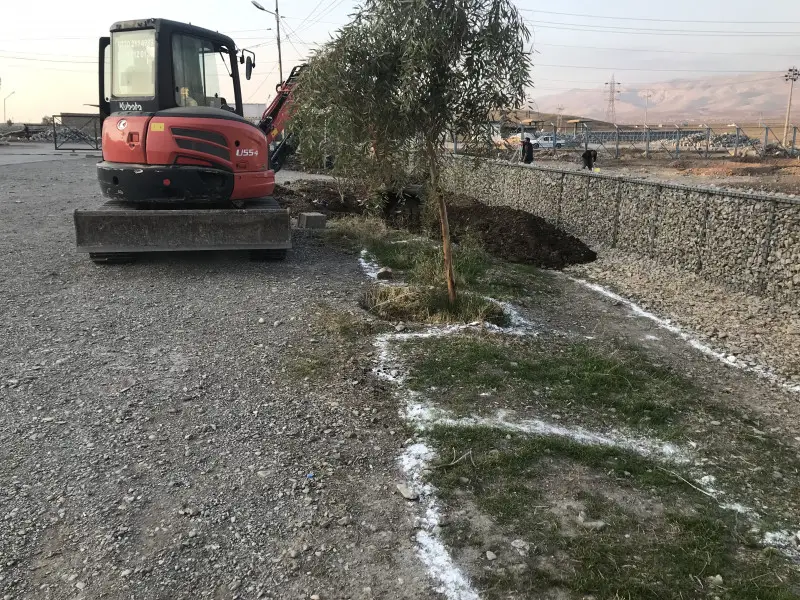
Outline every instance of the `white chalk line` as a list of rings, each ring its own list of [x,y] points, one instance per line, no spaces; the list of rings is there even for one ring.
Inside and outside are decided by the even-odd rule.
[[[416,535],[417,553],[422,562],[427,568],[429,575],[437,584],[436,590],[450,600],[479,600],[480,596],[473,588],[468,578],[455,563],[449,551],[436,531],[441,521],[441,514],[433,486],[424,482],[423,472],[436,455],[426,444],[419,442],[407,447],[400,457],[399,461],[410,488],[417,494],[424,511],[418,522],[419,528]]]
[[[567,427],[538,419],[512,420],[509,411],[498,411],[491,417],[472,416],[457,418],[427,402],[422,392],[409,390],[405,386],[410,373],[395,349],[395,344],[411,340],[450,336],[471,332],[484,332],[508,335],[537,335],[542,331],[525,318],[512,304],[486,298],[502,307],[509,319],[510,327],[502,327],[486,323],[457,324],[429,327],[423,331],[379,334],[374,342],[378,355],[374,375],[395,384],[395,395],[401,403],[401,415],[420,432],[431,426],[440,425],[466,427],[487,426],[529,435],[565,437],[581,444],[619,447],[665,463],[684,464],[691,460],[691,452],[664,441],[634,436],[617,431],[600,433],[577,427]],[[420,528],[416,535],[417,553],[436,586],[435,590],[450,600],[480,600],[479,595],[455,561],[437,532],[441,515],[435,487],[424,481],[423,472],[437,454],[424,443],[418,442],[408,446],[399,458],[399,463],[410,487],[418,496],[425,515],[419,519]],[[572,278],[578,282],[625,304],[637,315],[650,318],[662,327],[686,340],[696,348],[733,366],[740,366],[727,360],[725,356],[700,343],[667,320],[658,318],[632,302],[598,285]],[[759,518],[754,510],[734,501],[720,502],[726,493],[713,487],[714,476],[704,475],[696,478],[698,488],[717,501],[721,508],[734,511],[753,518]],[[800,537],[800,532],[779,531],[763,534],[762,543],[780,550],[792,558],[800,559],[797,541]],[[380,267],[365,249],[358,260],[365,274],[376,281]]]
[[[630,300],[601,285],[579,278],[568,276],[569,279],[624,305],[637,316],[649,319],[665,330],[677,335],[695,349],[727,365],[753,374],[776,383],[786,390],[793,393],[800,393],[800,384],[791,383],[768,367],[757,365],[752,365],[720,350],[711,347],[690,334],[668,319],[659,317]]]
[[[514,420],[512,411],[498,410],[492,416],[486,417],[472,415],[465,417],[454,417],[445,411],[417,403],[406,410],[406,418],[419,425],[420,429],[437,425],[460,427],[488,427],[533,436],[565,438],[583,445],[621,448],[649,458],[680,464],[690,463],[691,453],[669,442],[649,438],[626,435],[618,431],[607,434],[596,432],[580,427],[568,427],[538,419],[530,419]]]
[[[374,259],[374,258],[366,249],[362,249],[359,258],[359,263],[364,273],[371,279],[377,280],[377,276],[381,267]]]

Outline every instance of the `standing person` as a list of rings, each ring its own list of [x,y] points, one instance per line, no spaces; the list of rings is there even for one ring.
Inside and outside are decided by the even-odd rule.
[[[533,145],[530,139],[530,137],[526,136],[522,144],[522,158],[524,164],[531,164],[533,161]]]
[[[591,171],[593,170],[597,155],[596,151],[587,149],[583,153],[581,156],[582,162],[583,164],[582,169],[587,169]]]

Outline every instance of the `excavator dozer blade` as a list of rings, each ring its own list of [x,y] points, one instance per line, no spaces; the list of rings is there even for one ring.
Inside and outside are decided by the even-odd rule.
[[[128,253],[207,250],[281,250],[291,248],[291,223],[288,210],[282,209],[271,199],[249,201],[245,208],[144,209],[114,201],[107,202],[98,209],[77,209],[74,213],[77,251],[85,253]]]

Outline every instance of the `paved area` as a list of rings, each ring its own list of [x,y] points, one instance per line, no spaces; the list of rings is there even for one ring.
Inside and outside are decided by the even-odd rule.
[[[5,331],[0,348],[0,598],[311,598],[425,598],[434,596],[412,548],[413,522],[395,487],[399,477],[396,460],[406,435],[389,392],[366,376],[372,364],[370,340],[353,345],[330,325],[354,309],[364,279],[355,260],[309,240],[300,240],[285,263],[253,263],[242,253],[158,255],[122,267],[100,267],[74,252],[72,210],[98,202],[93,160],[56,156],[50,162],[0,166],[0,280],[0,327]],[[330,365],[321,379],[317,364]]]
[[[88,156],[100,158],[101,153],[97,151],[85,150],[75,151],[55,150],[53,143],[10,143],[8,144],[0,144],[0,166],[11,165],[18,165],[31,163],[83,159]]]

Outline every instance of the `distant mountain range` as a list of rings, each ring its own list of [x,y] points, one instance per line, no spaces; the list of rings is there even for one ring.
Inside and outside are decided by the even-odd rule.
[[[638,124],[644,122],[645,98],[649,90],[648,124],[673,124],[677,122],[704,123],[739,122],[755,123],[761,120],[770,123],[782,123],[785,113],[789,84],[785,82],[782,73],[768,73],[688,79],[678,79],[661,83],[633,85],[622,85],[616,103],[617,123],[622,124]],[[551,95],[538,95],[534,87],[531,95],[542,112],[557,112],[559,106],[563,106],[563,114],[572,114],[599,120],[607,120],[608,95],[598,88],[598,91],[579,89]],[[800,125],[800,85],[795,84],[795,99],[792,120]]]

